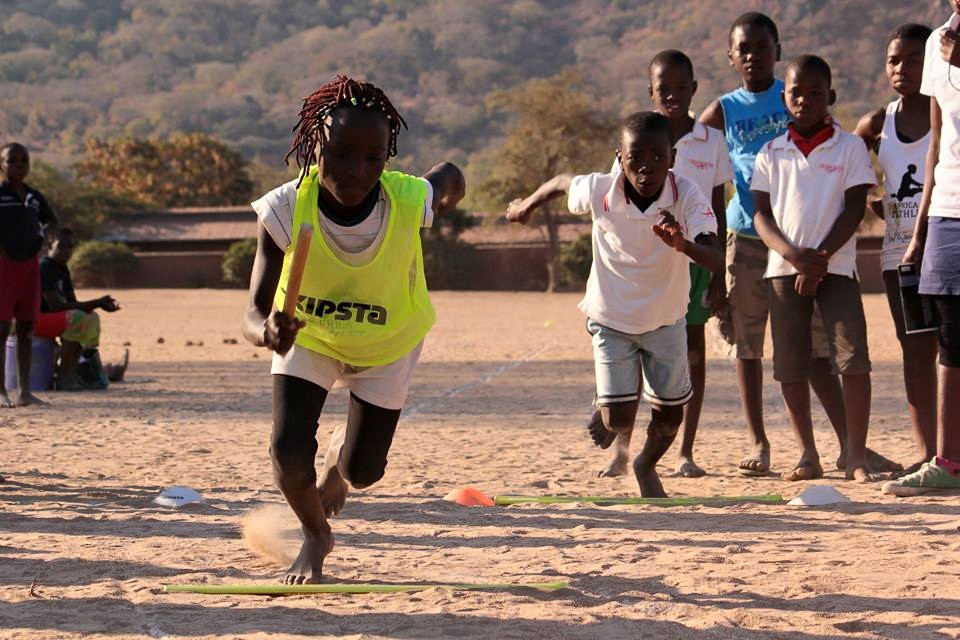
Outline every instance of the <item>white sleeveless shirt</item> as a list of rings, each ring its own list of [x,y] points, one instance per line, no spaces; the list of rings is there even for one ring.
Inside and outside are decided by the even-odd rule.
[[[877,157],[884,174],[884,193],[883,202],[886,227],[881,250],[881,271],[896,270],[913,236],[914,227],[920,203],[925,175],[926,156],[930,140],[930,132],[915,142],[902,142],[896,131],[896,114],[900,103],[899,99],[888,104],[878,146]]]

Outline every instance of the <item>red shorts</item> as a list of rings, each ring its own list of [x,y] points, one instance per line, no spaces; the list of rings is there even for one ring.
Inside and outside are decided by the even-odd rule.
[[[15,318],[21,322],[34,322],[39,314],[40,304],[40,294],[39,261],[36,257],[27,261],[15,261],[4,255],[0,255],[0,322],[8,323]]]
[[[40,311],[34,326],[34,336],[41,338],[58,338],[64,331],[67,327],[67,311],[62,311],[49,313]]]

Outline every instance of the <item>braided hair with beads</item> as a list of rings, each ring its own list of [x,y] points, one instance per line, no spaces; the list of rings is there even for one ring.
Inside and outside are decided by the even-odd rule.
[[[381,89],[370,83],[357,81],[346,76],[338,75],[334,81],[326,83],[304,99],[297,124],[292,130],[296,134],[292,145],[284,158],[285,163],[289,164],[289,158],[293,155],[300,170],[300,179],[298,185],[306,175],[313,161],[315,152],[319,155],[322,151],[328,135],[328,124],[327,120],[335,109],[359,107],[378,111],[386,118],[390,131],[387,158],[397,156],[397,139],[401,126],[407,129],[407,124]]]

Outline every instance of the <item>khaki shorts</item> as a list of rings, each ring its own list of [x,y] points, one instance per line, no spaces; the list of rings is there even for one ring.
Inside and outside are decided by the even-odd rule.
[[[761,239],[730,233],[727,238],[727,262],[726,277],[728,293],[730,321],[728,325],[732,334],[724,336],[731,345],[734,358],[745,360],[762,359],[769,306],[767,286],[764,280],[769,250]],[[819,310],[815,304],[811,327],[814,358],[830,358],[828,342]]]
[[[812,320],[815,303],[822,309],[824,329],[831,358],[838,373],[845,375],[867,374],[871,371],[867,340],[867,331],[859,284],[855,279],[829,273],[819,286],[815,297],[799,295],[794,289],[796,276],[770,278],[766,282],[770,296],[771,331],[774,348],[774,378],[780,382],[798,382],[809,378],[812,352]]]

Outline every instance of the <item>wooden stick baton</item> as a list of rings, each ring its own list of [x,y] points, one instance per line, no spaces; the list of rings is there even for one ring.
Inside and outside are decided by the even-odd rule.
[[[297,241],[289,272],[282,312],[291,318],[295,318],[295,312],[306,263],[308,256],[313,233],[313,226],[309,224],[302,224],[298,233]]]

